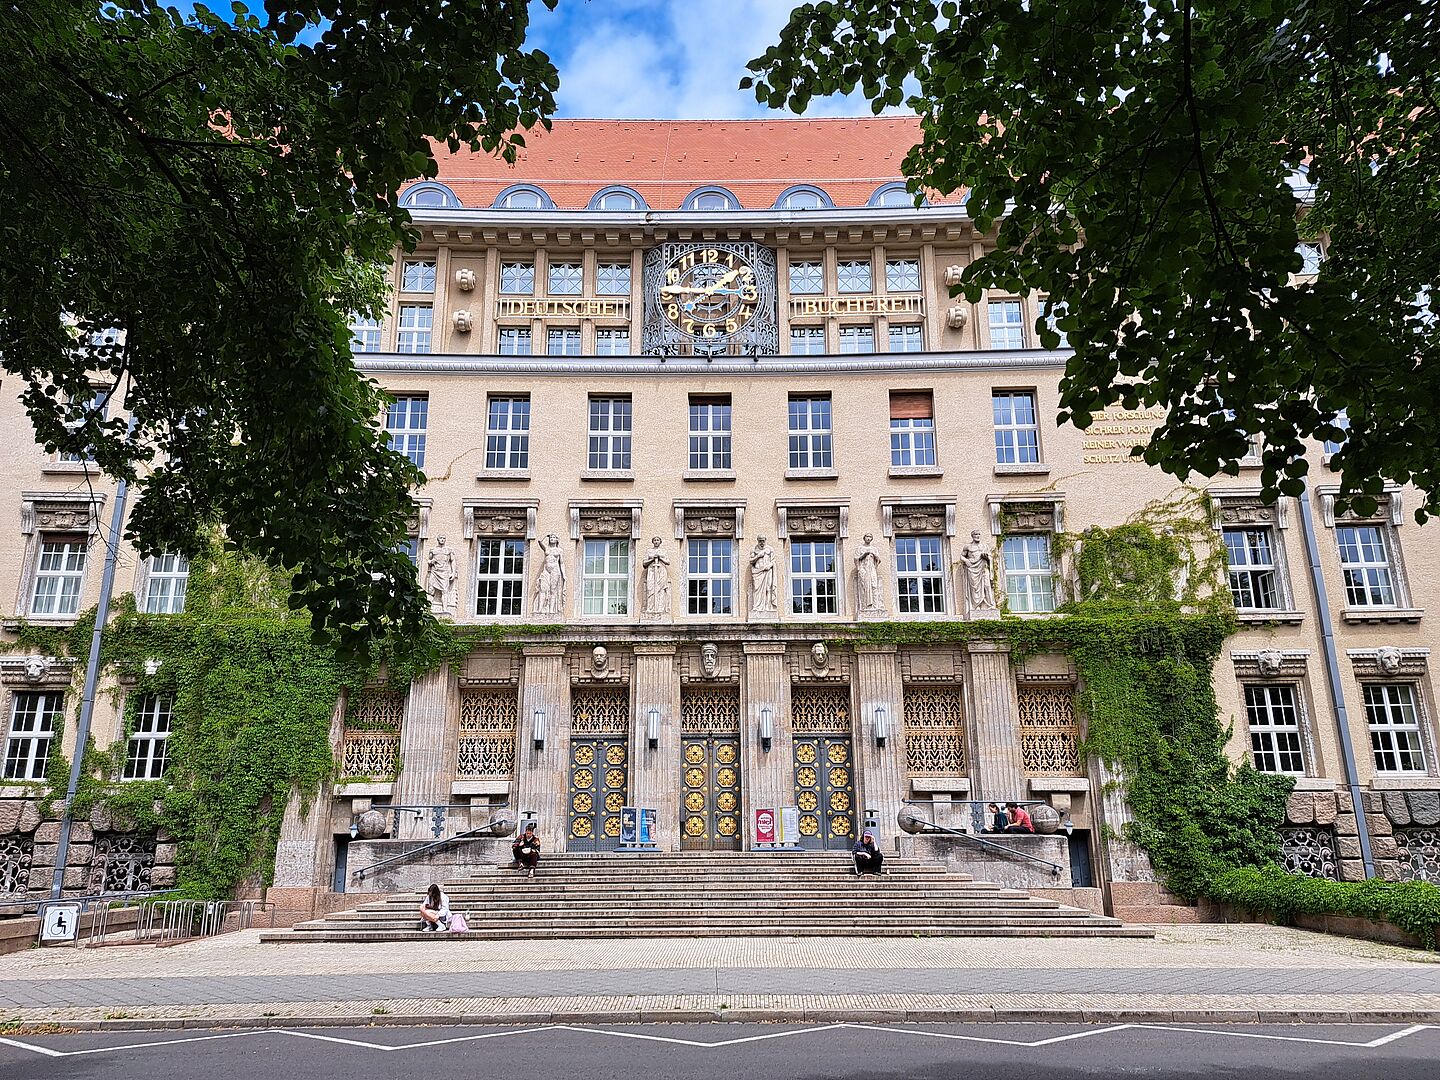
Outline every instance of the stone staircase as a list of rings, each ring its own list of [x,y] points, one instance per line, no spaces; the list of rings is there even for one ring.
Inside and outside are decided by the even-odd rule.
[[[651,853],[647,854],[545,855],[533,879],[502,867],[459,881],[441,882],[453,911],[464,913],[471,932],[461,935],[418,931],[420,893],[402,893],[261,936],[268,942],[436,940],[516,938],[830,936],[1152,937],[1155,931],[989,883],[917,859],[887,856],[884,877],[855,877],[849,855],[841,853]]]

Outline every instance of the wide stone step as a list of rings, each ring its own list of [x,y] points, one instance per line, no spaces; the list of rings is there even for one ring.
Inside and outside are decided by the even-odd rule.
[[[585,938],[802,937],[1002,937],[1091,938],[1150,938],[1154,936],[1153,928],[1121,925],[1109,926],[1088,923],[1081,925],[1059,925],[1039,927],[1001,925],[912,928],[908,926],[869,925],[864,927],[786,926],[749,929],[743,935],[727,929],[705,934],[690,926],[648,925],[550,929],[526,926],[523,938],[537,940]],[[518,939],[511,930],[473,931],[467,934],[346,930],[330,930],[321,932],[299,933],[278,931],[261,934],[260,941],[276,943],[288,943],[320,941],[342,943],[434,940],[454,942],[469,940],[489,942]]]
[[[802,919],[778,917],[765,923],[770,928],[785,928],[789,932],[810,927],[901,927],[920,930],[962,926],[1031,926],[1121,925],[1116,921],[1077,911],[1071,914],[1029,915],[1014,913],[962,916],[938,914],[932,917],[896,918],[882,919],[867,915],[816,915]],[[659,925],[689,926],[693,928],[745,930],[751,926],[752,920],[737,916],[662,911],[645,914],[629,913],[623,918],[610,914],[572,914],[550,913],[517,914],[507,918],[486,917],[477,921],[472,929],[515,929],[523,926],[589,928]],[[297,926],[299,930],[324,932],[333,929],[363,929],[400,934],[419,933],[417,920],[409,919],[377,924],[349,924],[319,920]]]

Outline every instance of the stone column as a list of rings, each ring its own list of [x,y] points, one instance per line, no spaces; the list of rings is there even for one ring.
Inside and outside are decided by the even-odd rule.
[[[349,827],[351,800],[342,800],[343,814],[337,811],[331,782],[320,784],[318,793],[313,797],[291,791],[283,816],[274,865],[273,885],[277,887],[328,887],[334,871],[334,831],[337,827],[342,831]],[[332,714],[329,737],[333,748],[341,745],[344,727],[344,697],[337,699]]]
[[[456,745],[450,721],[454,680],[448,665],[412,681],[406,704],[401,736],[400,767],[394,789],[393,802],[399,805],[426,806],[451,803],[450,790],[454,772]],[[421,817],[401,812],[397,839],[433,839],[433,820],[428,813]]]
[[[971,766],[972,798],[990,800],[1026,798],[1028,787],[1023,770],[1014,677],[1010,669],[1008,643],[974,642],[968,646],[969,676],[968,680],[970,713],[973,719],[973,760]]]
[[[790,686],[784,642],[745,642],[742,646],[745,661],[742,679],[742,702],[741,755],[743,764],[742,795],[744,850],[754,848],[754,809],[759,807],[779,808],[794,801],[790,712]],[[759,733],[761,710],[768,706],[773,712],[773,742],[768,752],[762,749]]]
[[[680,685],[674,645],[636,644],[634,648],[634,708],[632,714],[632,756],[630,802],[637,807],[650,807],[656,810],[656,841],[661,851],[679,851],[679,837]],[[649,712],[656,708],[660,715],[659,742],[652,750],[648,743]]]
[[[525,647],[517,737],[517,783],[511,805],[517,819],[523,811],[533,811],[537,816],[539,833],[546,851],[557,852],[564,851],[567,823],[568,765],[572,724],[570,689],[566,660],[566,648],[562,645],[535,645]],[[534,749],[533,720],[536,708],[545,710],[546,736],[543,749]]]
[[[877,810],[876,844],[884,850],[893,850],[893,839],[897,834],[896,820],[908,787],[903,732],[902,685],[894,645],[861,645],[856,647],[856,686],[857,722],[853,725],[856,765],[859,781],[856,794],[862,804],[856,807],[856,823],[863,828],[865,809]],[[884,708],[888,730],[886,744],[883,748],[876,745],[876,715],[879,708]]]

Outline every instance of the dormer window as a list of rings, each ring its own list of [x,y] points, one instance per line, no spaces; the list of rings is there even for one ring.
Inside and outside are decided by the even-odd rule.
[[[517,185],[506,189],[496,197],[495,208],[519,210],[553,209],[553,201],[539,188],[528,185]]]
[[[401,197],[401,205],[410,208],[438,208],[457,207],[461,205],[459,200],[449,188],[442,184],[430,182],[415,185],[407,190]]]
[[[728,191],[722,188],[712,187],[698,189],[690,194],[685,201],[683,209],[709,212],[734,210],[739,208],[738,200]]]
[[[632,211],[644,208],[644,202],[636,192],[627,188],[616,187],[601,190],[592,200],[589,208],[606,211]]]
[[[915,196],[908,191],[903,183],[891,183],[882,186],[873,194],[868,205],[872,207],[897,208],[913,208],[915,204]]]
[[[818,188],[807,186],[797,186],[782,193],[776,203],[777,208],[793,210],[806,210],[826,208],[833,205],[826,194]]]

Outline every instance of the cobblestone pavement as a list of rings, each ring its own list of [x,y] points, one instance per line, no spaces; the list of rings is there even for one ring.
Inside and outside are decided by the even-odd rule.
[[[0,1021],[110,1026],[218,1023],[442,1021],[446,1022],[722,1018],[977,1018],[994,1017],[1204,1019],[1440,1019],[1440,966],[1435,955],[1273,926],[1162,927],[1156,939],[688,939],[534,942],[519,951],[505,944],[465,941],[364,944],[261,944],[254,930],[162,949],[122,946],[83,950],[54,948],[0,957]]]

